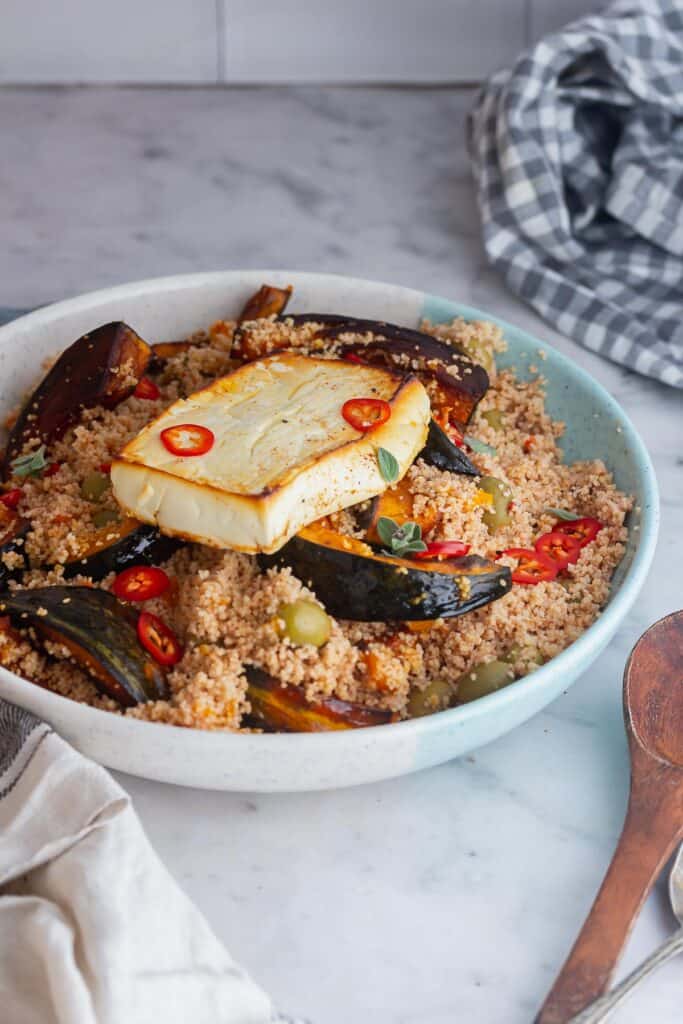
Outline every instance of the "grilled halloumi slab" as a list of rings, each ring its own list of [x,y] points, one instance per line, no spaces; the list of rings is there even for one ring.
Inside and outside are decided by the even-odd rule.
[[[185,399],[179,400],[130,442],[112,466],[111,476],[114,495],[127,514],[156,525],[164,532],[215,546],[249,552],[274,552],[299,530],[316,519],[381,493],[387,486],[378,466],[377,451],[381,446],[395,455],[402,478],[425,443],[430,416],[430,401],[422,384],[414,377],[404,377],[384,368],[284,353],[251,362]],[[167,450],[160,437],[162,430],[184,424],[196,424],[211,430],[215,439],[211,449],[202,456],[178,457]],[[364,434],[354,428],[342,417],[342,406],[349,398],[382,398],[391,404],[391,418]]]

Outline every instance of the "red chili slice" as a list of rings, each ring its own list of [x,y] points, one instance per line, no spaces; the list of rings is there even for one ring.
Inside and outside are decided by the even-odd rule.
[[[557,564],[547,556],[535,550],[520,548],[512,548],[504,551],[500,554],[512,557],[518,560],[517,568],[512,572],[512,581],[521,584],[536,584],[542,581],[550,581],[555,579],[559,570]]]
[[[14,488],[0,496],[0,502],[7,508],[13,510],[17,508],[24,495],[24,491],[20,488]]]
[[[578,560],[581,549],[581,543],[574,537],[555,530],[539,537],[535,543],[535,550],[545,555],[555,562],[559,569],[565,569],[569,564],[573,564]]]
[[[354,353],[348,352],[343,355],[343,357],[345,360],[355,364],[362,365],[367,365],[363,359]]]
[[[444,428],[446,433],[449,438],[457,447],[461,448],[466,447],[465,443],[464,436],[457,426],[449,422],[446,428]]]
[[[369,398],[354,398],[346,401],[342,407],[342,416],[356,430],[365,432],[386,422],[391,417],[391,405],[383,399]]]
[[[428,543],[425,551],[413,552],[410,557],[417,559],[433,559],[440,560],[458,557],[466,555],[470,549],[470,545],[458,540],[453,540],[449,541],[444,541]]]
[[[148,600],[159,596],[165,592],[169,586],[170,580],[166,573],[161,569],[144,565],[130,567],[122,571],[115,579],[112,586],[112,591],[119,599],[128,601],[137,602]]]
[[[433,415],[437,423],[455,445],[460,448],[465,447],[464,436],[459,428],[455,423],[451,422],[448,410]]]
[[[582,548],[592,541],[603,528],[605,524],[593,517],[585,517],[574,520],[566,521],[562,520],[557,522],[553,528],[553,533],[560,533],[573,538],[578,541],[580,547]]]
[[[112,466],[111,462],[105,462],[100,464],[99,468],[102,473],[107,474],[111,473],[111,466]]]
[[[187,423],[167,428],[162,431],[160,436],[163,444],[172,455],[192,457],[203,455],[213,447],[215,440],[213,432],[209,429],[200,425]]]
[[[134,396],[141,399],[150,400],[157,400],[160,396],[160,390],[154,381],[147,377],[142,377],[139,381],[134,391]]]
[[[43,477],[46,478],[54,476],[58,472],[61,467],[61,463],[55,462],[47,466],[47,467],[43,472]]]
[[[159,664],[169,667],[178,663],[183,655],[183,648],[173,632],[163,621],[153,614],[143,611],[138,618],[137,629],[138,640]]]

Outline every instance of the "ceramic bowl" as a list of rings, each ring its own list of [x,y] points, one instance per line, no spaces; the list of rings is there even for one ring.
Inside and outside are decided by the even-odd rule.
[[[182,337],[221,317],[234,315],[260,283],[294,284],[292,311],[330,311],[415,325],[425,316],[438,323],[456,317],[496,320],[504,330],[509,349],[499,363],[514,366],[523,377],[531,363],[540,363],[548,380],[547,404],[552,416],[568,424],[562,444],[568,460],[601,457],[611,469],[620,488],[636,497],[627,552],[613,580],[609,602],[595,623],[565,651],[527,677],[484,699],[427,717],[388,726],[325,734],[240,735],[190,730],[132,720],[72,702],[0,669],[0,694],[42,716],[82,752],[105,765],[140,776],[190,786],[239,791],[290,791],[342,787],[403,775],[457,757],[495,739],[531,717],[561,693],[589,667],[610,640],[638,595],[653,557],[658,525],[658,494],[652,464],[641,439],[620,407],[596,381],[551,347],[490,314],[411,289],[329,275],[260,271],[231,271],[164,278],[130,284],[90,294],[49,306],[0,328],[0,415],[6,413],[33,382],[43,358],[57,353],[88,330],[111,320],[125,320],[150,342]]]

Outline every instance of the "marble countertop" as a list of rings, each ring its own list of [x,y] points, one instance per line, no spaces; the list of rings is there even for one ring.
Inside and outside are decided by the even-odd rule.
[[[532,721],[472,756],[409,778],[347,791],[285,796],[258,796],[188,791],[120,775],[159,854],[226,943],[286,1011],[308,1016],[316,1024],[529,1024],[588,910],[618,837],[627,795],[628,765],[620,702],[621,675],[628,652],[646,626],[683,603],[682,395],[609,364],[552,331],[508,291],[484,260],[462,131],[471,93],[448,89],[316,89],[0,90],[2,263],[0,305],[25,307],[141,277],[207,269],[272,266],[340,272],[412,285],[492,311],[547,339],[595,375],[627,410],[650,448],[662,490],[663,524],[654,569],[632,613],[606,652],[569,692]],[[680,1022],[680,963],[667,966],[613,1018],[621,1024]],[[619,973],[640,960],[673,926],[661,884],[646,905]]]

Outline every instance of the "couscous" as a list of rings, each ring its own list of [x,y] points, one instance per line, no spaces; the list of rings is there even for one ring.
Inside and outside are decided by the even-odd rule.
[[[110,370],[102,403],[79,402],[77,411],[61,409],[43,430],[40,388],[6,424],[9,432],[0,502],[0,665],[42,687],[109,711],[172,725],[205,729],[325,729],[384,723],[435,712],[480,697],[529,673],[572,643],[600,614],[628,535],[624,521],[633,500],[616,488],[609,470],[599,459],[567,465],[557,444],[565,428],[545,412],[543,373],[521,382],[512,370],[496,371],[495,358],[506,346],[500,329],[489,323],[422,324],[420,331],[451,351],[458,370],[452,395],[432,350],[416,360],[398,327],[316,314],[287,317],[276,289],[264,289],[238,320],[222,320],[184,342],[154,346],[150,359],[124,358]],[[111,483],[111,466],[132,439],[173,404],[252,361],[286,349],[308,357],[391,363],[392,371],[420,377],[431,401],[430,440],[401,479],[393,479],[392,452],[377,457],[385,488],[374,497],[327,514],[275,551],[260,555],[195,543],[130,520],[117,502]],[[125,673],[86,638],[101,632],[96,611],[73,629],[73,612],[86,588],[108,594],[101,614],[121,618],[133,664],[143,663],[130,645],[139,644],[151,684],[141,693],[125,683]],[[380,400],[361,396],[343,417],[360,435],[372,431],[387,413]]]

